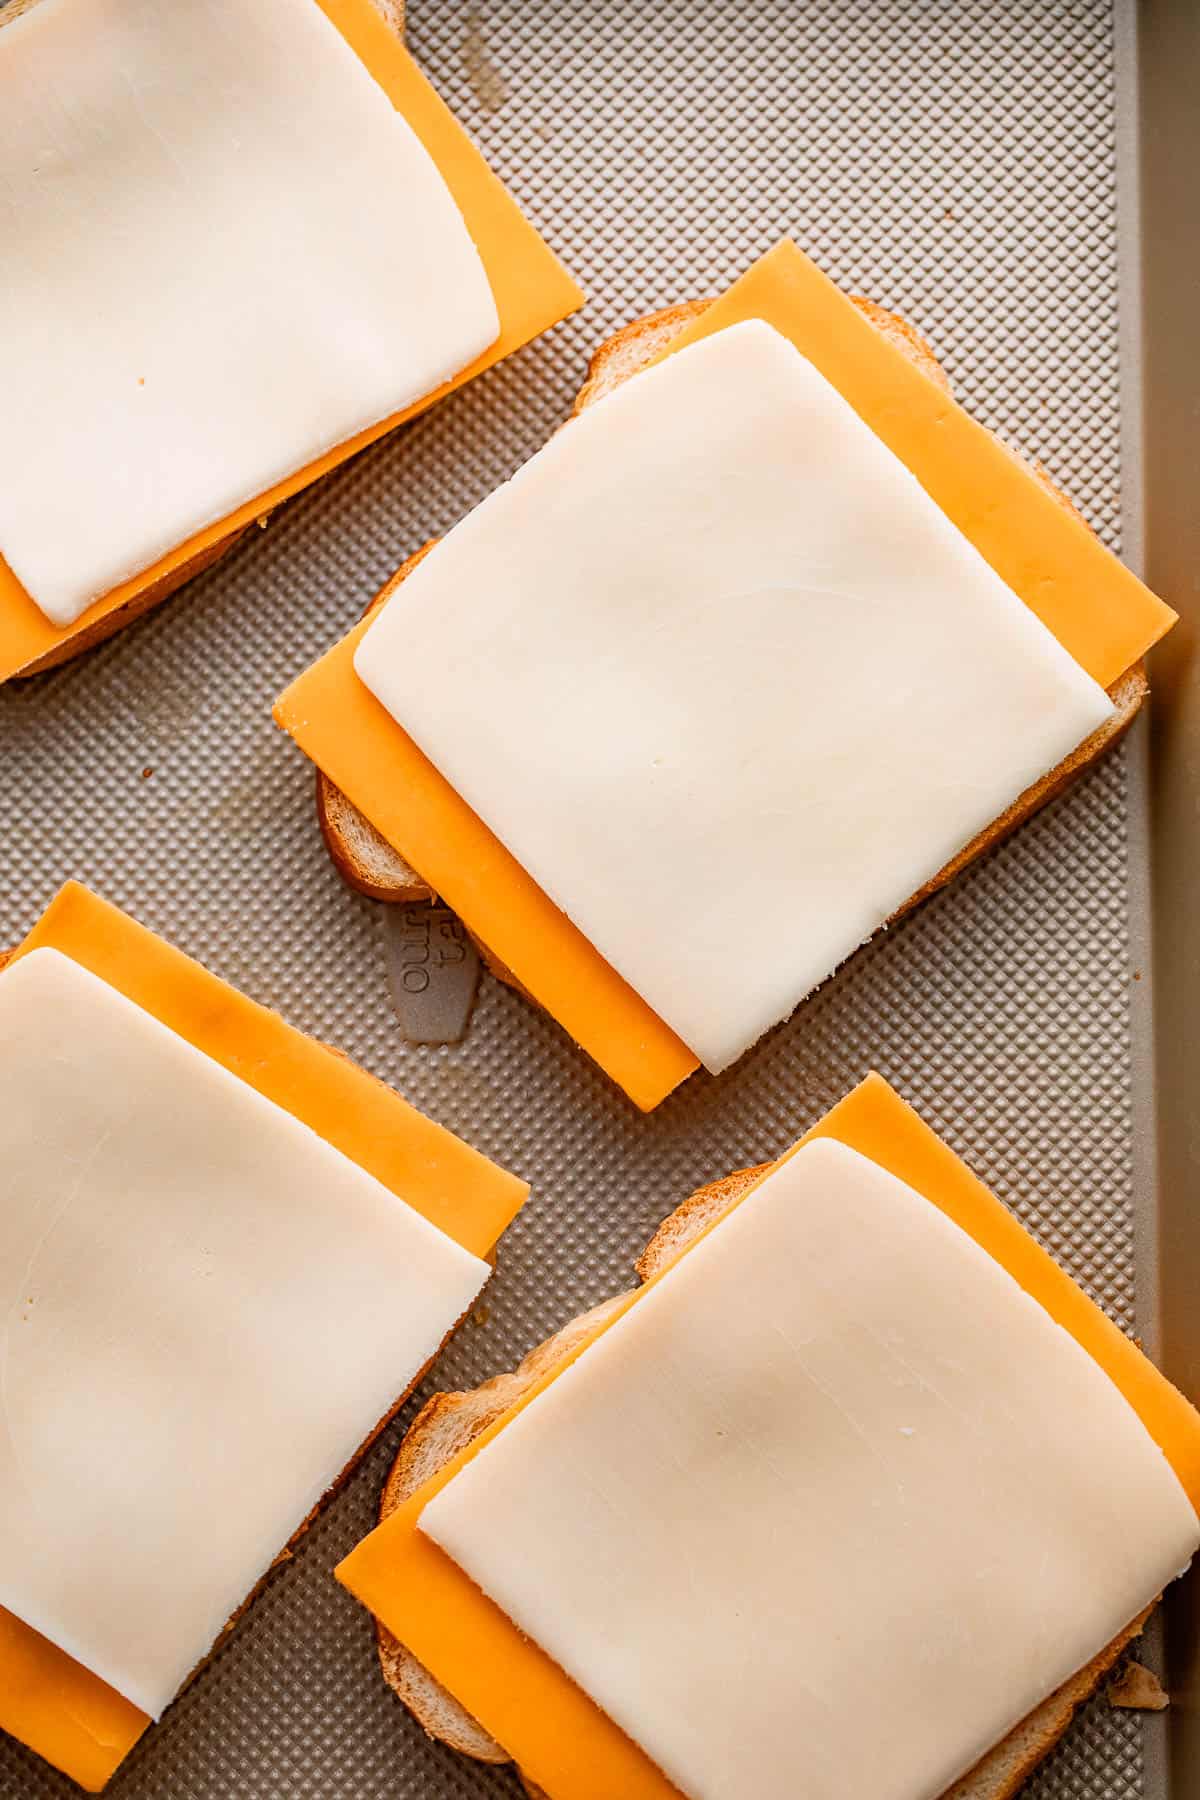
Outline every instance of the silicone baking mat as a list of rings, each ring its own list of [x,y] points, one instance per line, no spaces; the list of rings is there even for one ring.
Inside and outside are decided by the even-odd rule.
[[[663,1213],[704,1179],[779,1152],[872,1064],[896,1084],[1128,1328],[1133,1324],[1132,998],[1138,862],[1124,750],[920,913],[869,948],[725,1079],[695,1078],[652,1118],[638,1116],[550,1021],[487,976],[461,1045],[417,1048],[403,1041],[389,995],[383,908],[348,893],[328,865],[314,822],[311,769],[269,722],[276,692],[350,623],[402,557],[449,524],[540,444],[565,413],[594,343],[638,312],[718,289],[787,230],[839,281],[901,310],[924,329],[974,412],[1038,454],[1115,547],[1120,515],[1116,107],[1112,0],[481,0],[477,6],[410,0],[409,42],[424,66],[590,293],[586,311],[294,503],[164,609],[74,666],[0,692],[0,943],[15,940],[65,876],[80,876],[299,1026],[339,1045],[535,1185],[482,1306],[445,1355],[433,1385],[465,1385],[503,1368],[573,1312],[630,1281],[632,1258]],[[369,1525],[398,1424],[283,1567],[231,1640],[112,1782],[112,1800],[384,1800],[516,1794],[511,1774],[475,1768],[427,1742],[379,1680],[368,1619],[331,1580],[330,1568]],[[1140,1724],[1097,1702],[1030,1789],[1038,1800],[1120,1800],[1144,1793]],[[0,1738],[2,1800],[45,1800],[75,1791],[33,1757]]]

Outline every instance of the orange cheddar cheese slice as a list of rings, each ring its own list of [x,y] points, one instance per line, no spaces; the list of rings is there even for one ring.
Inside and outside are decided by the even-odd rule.
[[[0,682],[61,647],[155,585],[168,581],[191,563],[382,436],[578,309],[585,297],[500,182],[370,0],[315,0],[402,114],[432,156],[460,210],[484,264],[500,318],[500,334],[485,352],[435,393],[356,435],[184,542],[139,575],[111,590],[65,630],[48,621],[7,565],[0,558]]]
[[[611,1316],[539,1380],[521,1400],[375,1530],[337,1569],[338,1577],[419,1659],[517,1761],[529,1779],[557,1800],[605,1800],[618,1793],[630,1800],[667,1800],[678,1792],[655,1765],[417,1526],[424,1507],[481,1448],[613,1323]],[[1097,1362],[1121,1390],[1173,1467],[1194,1506],[1200,1507],[1200,1415],[1040,1246],[1014,1217],[878,1075],[871,1075],[800,1141],[831,1137],[867,1156],[930,1200],[1000,1263]],[[627,1297],[618,1318],[664,1275],[660,1274]]]
[[[528,1187],[410,1106],[388,1087],[340,1054],[286,1024],[277,1014],[245,997],[125,914],[74,882],[63,888],[15,953],[16,958],[38,947],[54,947],[97,976],[313,1130],[473,1253],[486,1258],[527,1196]],[[151,1721],[143,1712],[52,1643],[0,1607],[0,1726],[90,1791],[99,1791]]]
[[[0,1607],[0,1726],[69,1776],[88,1792],[99,1792],[151,1723],[150,1718],[90,1671],[16,1617]]]
[[[767,254],[674,340],[664,355],[733,324],[760,318],[778,328],[829,379],[1077,661],[1104,686],[1112,685],[1169,627],[1175,616],[1042,487],[1036,477],[897,350],[794,244],[786,241]],[[699,1064],[696,1057],[560,911],[361,683],[352,665],[361,625],[295,682],[276,706],[275,718],[300,746],[640,1107],[649,1111]]]

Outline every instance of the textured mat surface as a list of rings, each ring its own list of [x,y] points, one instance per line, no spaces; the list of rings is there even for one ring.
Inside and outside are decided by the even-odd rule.
[[[905,312],[927,332],[974,411],[1038,454],[1114,544],[1119,513],[1113,37],[1109,0],[480,0],[410,0],[411,46],[590,293],[587,311],[295,503],[164,609],[76,666],[0,693],[0,943],[14,940],[65,876],[82,877],[290,1020],[351,1052],[435,1115],[534,1181],[534,1198],[508,1239],[487,1301],[442,1361],[439,1384],[466,1384],[507,1365],[572,1312],[629,1281],[633,1256],[663,1213],[702,1180],[781,1150],[873,1063],[899,1087],[1127,1327],[1133,1306],[1127,779],[1121,753],[955,887],[867,951],[724,1080],[695,1079],[650,1120],[635,1114],[546,1018],[485,976],[468,1036],[455,1048],[406,1047],[389,1001],[381,908],[347,894],[327,864],[313,821],[311,771],[268,719],[272,697],[347,625],[405,554],[448,525],[541,442],[567,409],[592,343],[640,310],[718,289],[786,229],[839,280]],[[477,1771],[427,1743],[377,1678],[369,1624],[328,1571],[369,1524],[397,1426],[315,1528],[224,1649],[112,1783],[113,1800],[404,1800],[517,1792],[508,1773]],[[1096,1705],[1030,1790],[1041,1800],[1129,1800],[1143,1793],[1139,1724]],[[0,1738],[2,1800],[46,1800],[75,1790]]]

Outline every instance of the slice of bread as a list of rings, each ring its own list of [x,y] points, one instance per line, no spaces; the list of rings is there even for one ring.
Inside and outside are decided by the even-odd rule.
[[[410,862],[372,827],[360,812],[330,780],[318,771],[316,781],[318,818],[329,852],[349,886],[377,900],[401,903],[428,897],[428,888]],[[887,924],[895,923],[954,877],[984,851],[1001,841],[1062,790],[1128,729],[1149,691],[1144,670],[1139,662],[1108,689],[1116,710],[1111,719],[1021,797],[908,900]],[[601,344],[593,356],[573,410],[573,417],[637,373],[662,352],[679,332],[713,303],[706,299],[675,306],[638,319]],[[926,340],[905,320],[862,296],[852,297],[874,326],[946,392],[950,383]],[[432,546],[430,542],[408,559],[367,608],[367,617],[383,604]],[[1066,510],[1083,518],[1040,466],[1035,465],[1036,476]],[[519,989],[520,983],[479,943],[481,954],[494,973]]]
[[[336,786],[318,770],[317,775],[317,811],[321,830],[331,858],[348,886],[373,899],[391,902],[409,903],[433,900],[433,891],[423,878],[399,855]]]
[[[100,644],[157,607],[186,583],[213,565],[232,549],[250,527],[242,527],[232,532],[144,589],[117,609],[74,633],[69,639],[18,671],[14,679],[21,679],[45,672],[66,662]],[[403,37],[404,19],[404,0],[369,0],[373,7],[397,34]],[[39,4],[42,0],[9,0],[0,7],[0,29]],[[400,898],[394,893],[377,897]],[[429,897],[427,888],[424,894],[411,897]]]
[[[516,1402],[550,1366],[622,1302],[619,1295],[581,1315],[533,1351],[512,1372],[498,1375],[470,1392],[436,1394],[420,1412],[404,1438],[381,1496],[379,1516],[381,1522]],[[1125,1650],[1142,1631],[1152,1609],[1145,1610],[1094,1659],[1058,1689],[944,1795],[943,1800],[1009,1800],[1063,1736],[1078,1709],[1096,1693]],[[377,1642],[383,1676],[429,1736],[476,1760],[497,1765],[511,1760],[505,1751],[396,1638],[377,1621]],[[668,1265],[767,1168],[766,1164],[729,1175],[693,1193],[661,1224],[635,1265],[643,1283]],[[528,1781],[523,1782],[533,1800],[550,1800]]]

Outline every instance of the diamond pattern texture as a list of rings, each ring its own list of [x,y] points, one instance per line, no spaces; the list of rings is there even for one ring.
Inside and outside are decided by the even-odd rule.
[[[717,289],[787,230],[839,280],[905,312],[926,331],[974,411],[1038,454],[1115,546],[1119,517],[1113,29],[1110,0],[477,0],[409,0],[414,52],[591,294],[584,313],[302,497],[168,606],[76,665],[0,692],[0,942],[13,942],[65,876],[80,876],[293,1022],[339,1045],[534,1184],[534,1198],[506,1241],[495,1282],[429,1385],[466,1385],[505,1366],[570,1314],[629,1281],[633,1257],[659,1218],[697,1183],[780,1151],[872,1064],[896,1083],[1128,1329],[1133,1321],[1127,770],[1121,753],[916,916],[875,943],[723,1080],[696,1078],[649,1120],[636,1114],[548,1019],[487,977],[466,1041],[449,1049],[406,1047],[389,1006],[380,908],[345,891],[326,860],[314,822],[311,772],[268,717],[275,693],[349,624],[402,557],[448,525],[537,447],[566,411],[593,343],[639,311]],[[328,1573],[369,1523],[400,1426],[375,1449],[215,1659],[111,1784],[113,1800],[392,1800],[517,1794],[511,1774],[474,1768],[426,1741],[378,1679],[369,1624]],[[1097,1703],[1032,1785],[1039,1800],[1130,1800],[1144,1792],[1139,1724]],[[0,1740],[1,1800],[62,1800],[75,1790],[7,1740]]]

